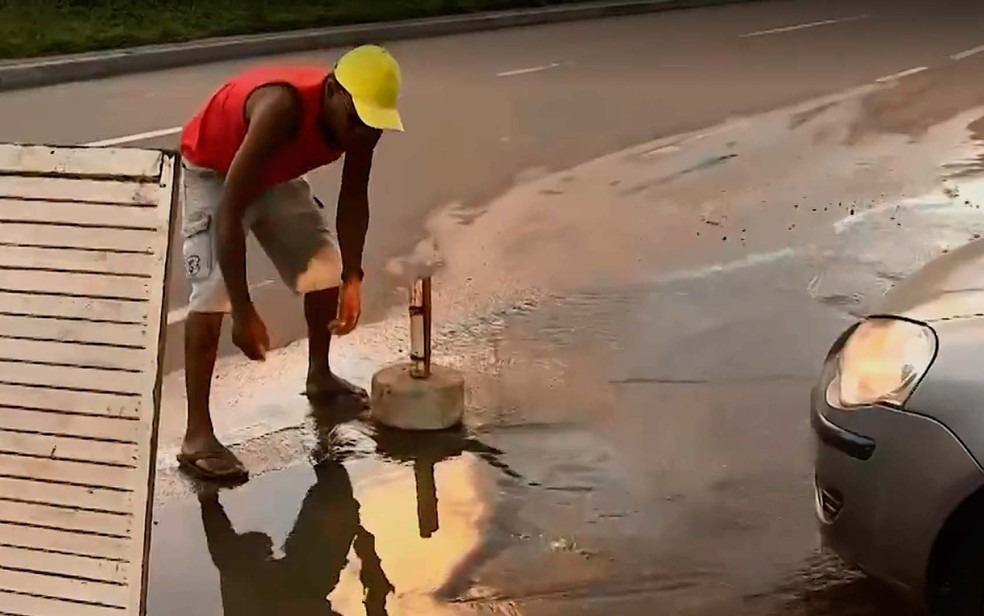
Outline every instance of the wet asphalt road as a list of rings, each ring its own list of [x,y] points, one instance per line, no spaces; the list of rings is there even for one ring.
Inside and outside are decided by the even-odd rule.
[[[394,300],[394,279],[385,273],[386,263],[412,249],[425,235],[422,223],[433,209],[453,202],[476,207],[502,191],[531,169],[562,169],[647,140],[708,126],[734,116],[757,112],[866,83],[883,76],[944,61],[948,56],[979,45],[984,8],[970,0],[892,2],[887,0],[817,2],[792,0],[709,8],[398,43],[391,46],[403,63],[406,79],[404,105],[409,132],[384,139],[374,171],[372,228],[367,244],[367,320],[378,319]],[[140,137],[180,126],[219,83],[238,69],[264,60],[251,59],[0,95],[0,136],[9,141],[87,143],[122,137],[132,146],[176,147],[176,136]],[[250,278],[277,345],[304,336],[298,305],[277,283],[274,271],[254,244]],[[178,268],[171,287],[172,315],[166,366],[169,371],[181,366],[182,317],[188,289]],[[339,170],[331,169],[313,175],[315,189],[329,205],[336,196]],[[298,56],[271,58],[272,62],[330,62],[339,55],[338,49]],[[784,29],[831,20],[835,22],[804,29]],[[548,70],[515,74],[526,69],[544,67]],[[227,339],[223,352],[234,351]]]
[[[410,436],[377,431],[343,408],[311,408],[299,394],[304,344],[290,345],[261,367],[230,357],[222,363],[215,393],[217,427],[255,473],[249,485],[199,499],[169,461],[183,421],[179,371],[166,379],[148,609],[149,615],[390,614],[620,614],[884,616],[910,613],[889,594],[820,552],[813,515],[808,390],[829,342],[886,289],[930,258],[984,234],[984,194],[977,185],[984,90],[971,86],[984,69],[984,54],[960,54],[979,45],[984,8],[969,2],[788,2],[736,6],[407,43],[395,47],[408,66],[408,124],[420,126],[381,150],[369,251],[374,290],[371,317],[337,353],[337,370],[364,385],[374,369],[405,352],[404,316],[389,300],[399,273],[421,259],[437,259],[435,357],[465,370],[471,387],[467,428],[461,433]],[[0,134],[14,140],[82,142],[171,126],[233,65],[220,65],[0,96]],[[495,73],[555,63],[561,66],[500,78]],[[769,29],[846,18],[833,24],[768,33]],[[298,322],[277,312],[284,342]],[[318,175],[316,187],[331,195],[332,172]],[[90,114],[71,123],[59,106]],[[284,302],[270,294],[271,312]]]

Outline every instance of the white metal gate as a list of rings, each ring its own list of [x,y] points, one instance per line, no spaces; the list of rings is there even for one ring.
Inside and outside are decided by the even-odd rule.
[[[142,614],[159,402],[164,295],[170,224],[177,185],[176,155],[150,150],[0,145],[0,614],[20,616],[136,616]]]

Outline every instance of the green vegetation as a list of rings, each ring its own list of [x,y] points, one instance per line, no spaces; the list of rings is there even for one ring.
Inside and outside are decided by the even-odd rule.
[[[182,41],[214,36],[245,34],[480,11],[560,4],[570,0],[0,0],[0,59],[80,52],[148,44]]]

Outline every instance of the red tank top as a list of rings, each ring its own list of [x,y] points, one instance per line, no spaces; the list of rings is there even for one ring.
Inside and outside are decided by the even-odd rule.
[[[312,170],[337,160],[344,153],[339,149],[331,148],[325,141],[319,119],[323,103],[324,83],[331,71],[325,68],[276,66],[252,69],[232,79],[216,91],[204,106],[183,129],[181,141],[181,154],[192,164],[226,174],[246,134],[246,100],[258,87],[280,83],[291,86],[299,95],[301,106],[301,120],[298,133],[267,165],[262,174],[261,187],[265,189],[286,181],[295,179]]]

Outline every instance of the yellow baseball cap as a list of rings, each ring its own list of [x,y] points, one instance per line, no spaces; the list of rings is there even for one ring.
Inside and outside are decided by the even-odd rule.
[[[353,49],[342,56],[337,63],[334,70],[336,80],[351,95],[359,118],[368,126],[383,130],[403,131],[403,124],[397,106],[401,85],[401,71],[398,63],[386,49],[375,45],[364,45]]]

